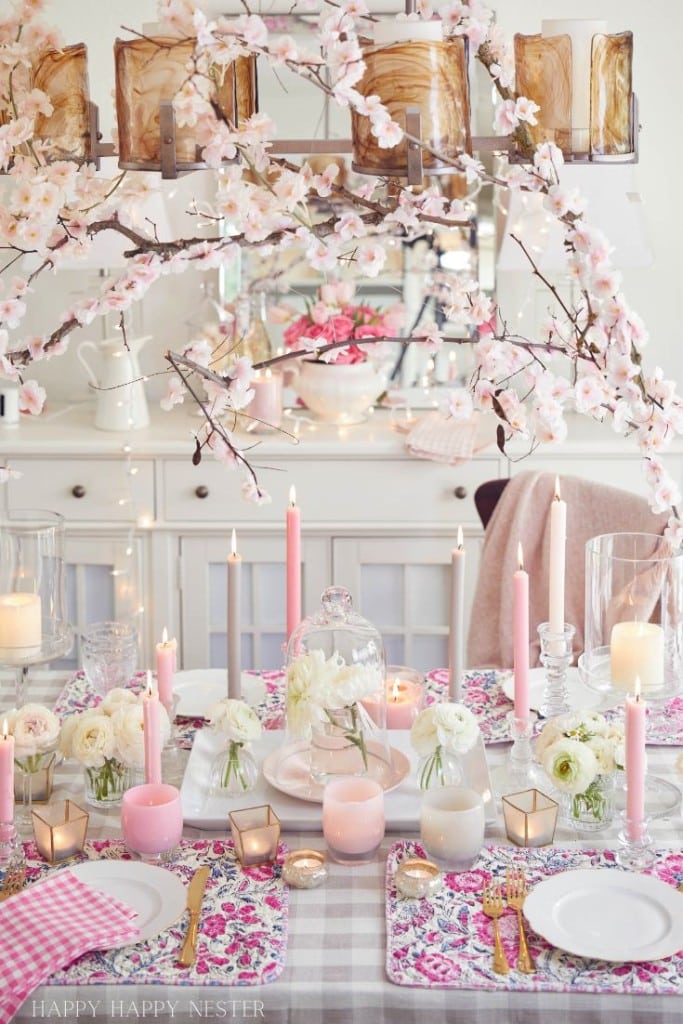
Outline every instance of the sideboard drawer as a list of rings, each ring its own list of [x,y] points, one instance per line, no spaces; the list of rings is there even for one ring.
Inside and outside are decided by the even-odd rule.
[[[97,521],[114,522],[133,521],[144,515],[154,519],[155,511],[153,462],[137,459],[133,461],[134,475],[129,475],[124,461],[120,459],[51,458],[47,459],[12,459],[12,468],[20,472],[22,476],[11,480],[9,487],[10,507],[40,508],[60,513],[68,521]]]
[[[479,524],[473,495],[479,484],[500,475],[499,459],[495,457],[478,458],[462,467],[452,467],[417,459],[299,459],[267,459],[262,467],[254,457],[259,482],[272,496],[272,503],[257,508],[241,499],[238,476],[217,463],[207,461],[195,468],[185,461],[165,460],[162,475],[162,506],[164,520],[191,522],[282,522],[291,484],[295,486],[304,519],[310,522],[367,524],[408,523]]]

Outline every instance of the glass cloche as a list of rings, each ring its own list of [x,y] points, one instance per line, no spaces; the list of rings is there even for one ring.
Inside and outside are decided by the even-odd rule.
[[[350,594],[344,587],[330,587],[322,594],[322,608],[301,622],[291,635],[287,649],[287,677],[286,700],[288,744],[310,753],[310,772],[313,783],[323,784],[335,776],[363,775],[375,778],[387,788],[393,776],[392,757],[386,738],[386,691],[383,641],[377,628],[354,611]]]

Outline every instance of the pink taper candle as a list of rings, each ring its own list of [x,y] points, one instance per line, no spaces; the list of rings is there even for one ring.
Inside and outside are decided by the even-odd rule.
[[[228,588],[227,593],[227,645],[228,649],[227,694],[229,698],[238,700],[242,699],[241,678],[241,557],[237,552],[236,531],[232,529],[231,552],[227,561]]]
[[[161,737],[160,704],[157,694],[152,690],[151,679],[151,673],[148,672],[147,681],[147,689],[143,699],[143,724],[145,768],[145,783],[159,784],[162,780],[161,763]]]
[[[289,504],[286,514],[286,631],[288,640],[301,619],[301,544],[300,511],[296,503],[296,491],[292,485],[289,496]]]
[[[513,642],[514,664],[514,716],[519,719],[529,718],[529,583],[528,574],[524,571],[522,546],[520,542],[518,546],[518,555],[519,569],[513,574]]]
[[[629,840],[638,842],[642,837],[644,832],[645,743],[646,702],[641,699],[639,677],[635,682],[635,694],[626,696],[625,719],[625,757],[626,787],[626,830]]]
[[[9,734],[7,718],[3,723],[2,735],[0,739],[0,824],[13,822],[14,796],[14,737]]]
[[[172,713],[173,701],[173,678],[175,669],[177,644],[175,639],[168,640],[168,631],[164,626],[161,642],[156,644],[156,654],[157,682],[159,699],[168,713],[170,718]]]

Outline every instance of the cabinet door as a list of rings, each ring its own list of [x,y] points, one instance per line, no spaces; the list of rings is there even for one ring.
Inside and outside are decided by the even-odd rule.
[[[387,663],[408,665],[424,671],[448,665],[449,585],[452,547],[456,544],[454,533],[430,538],[406,535],[392,537],[336,538],[333,542],[333,579],[335,584],[345,586],[350,590],[356,609],[379,629],[383,637]],[[478,572],[481,533],[465,535],[466,565],[465,594],[466,605],[465,630],[467,634],[470,607]]]
[[[131,535],[93,535],[67,534],[65,545],[65,569],[68,618],[75,630],[74,645],[69,655],[57,662],[52,663],[51,668],[76,669],[80,664],[79,637],[84,627],[93,622],[123,620],[137,621],[139,628],[144,610],[143,565],[143,550],[140,540]],[[147,654],[141,642],[141,665]]]
[[[227,666],[227,573],[226,562],[230,543],[225,535],[210,537],[180,536],[180,605],[181,637],[180,662],[184,668],[221,668]],[[276,669],[283,665],[282,646],[286,638],[285,544],[282,534],[276,536],[245,534],[238,534],[238,549],[242,559],[242,664],[243,668]],[[302,607],[304,615],[317,608],[321,591],[330,583],[330,543],[324,538],[303,538]]]

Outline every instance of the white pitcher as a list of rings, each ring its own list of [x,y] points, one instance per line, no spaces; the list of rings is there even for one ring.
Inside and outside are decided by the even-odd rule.
[[[105,339],[99,342],[83,341],[78,347],[76,354],[85,369],[91,384],[96,390],[97,401],[96,405],[95,426],[103,430],[123,431],[148,427],[150,420],[138,358],[143,345],[153,336],[149,335],[128,339],[128,349],[121,337]],[[83,353],[89,349],[94,350],[99,360],[99,374],[95,372]]]

